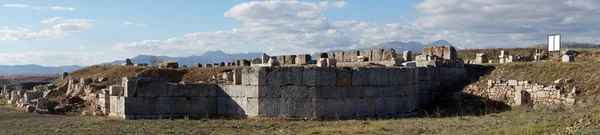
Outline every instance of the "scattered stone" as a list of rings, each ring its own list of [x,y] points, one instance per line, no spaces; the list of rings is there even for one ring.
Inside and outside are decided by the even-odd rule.
[[[271,57],[265,53],[262,53],[262,63],[266,64],[267,63],[268,63]]]
[[[384,49],[382,56],[382,61],[386,61],[393,60],[391,59],[397,57],[396,51],[393,49]]]
[[[280,63],[276,57],[273,57],[269,58],[269,60],[267,64],[269,64],[267,65],[272,67],[275,66],[280,66]]]
[[[251,63],[252,65],[257,64],[261,64],[262,62],[263,61],[259,58],[253,58],[252,60],[251,58]]]
[[[490,62],[489,61],[486,54],[484,53],[478,53],[477,52],[476,57],[474,64],[479,64],[492,63]]]
[[[200,68],[203,67],[201,63],[195,63],[194,67]]]
[[[159,68],[169,68],[174,69],[179,68],[178,62],[174,61],[165,61],[159,64]]]
[[[133,66],[142,67],[148,67],[148,63],[138,63]]]
[[[563,55],[562,58],[562,62],[573,62],[574,60],[574,56],[572,55]]]
[[[125,63],[122,63],[122,66],[134,66],[134,65],[131,60],[132,59],[127,58],[125,61]]]
[[[406,61],[412,61],[412,51],[404,51],[403,54],[403,59]]]
[[[27,105],[26,107],[26,111],[29,112],[34,112],[36,109],[36,107],[32,105]]]

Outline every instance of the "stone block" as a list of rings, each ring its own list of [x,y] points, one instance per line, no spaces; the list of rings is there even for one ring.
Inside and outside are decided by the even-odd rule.
[[[574,56],[572,55],[563,55],[562,58],[562,62],[573,62],[574,60]]]
[[[352,69],[350,68],[338,68],[340,69],[336,70],[336,86],[351,86],[352,84]]]
[[[282,89],[288,87],[276,86],[259,86],[259,92],[258,94],[260,98],[281,98],[281,95],[284,90]]]
[[[302,79],[303,79],[303,84],[307,86],[332,86],[336,85],[336,72],[335,68],[323,67],[304,67],[304,71]]]
[[[383,67],[371,67],[367,70],[371,70],[370,71],[368,78],[368,85],[380,86],[384,86],[389,85],[388,78],[389,73],[387,68]]]
[[[280,88],[281,93],[281,97],[284,98],[308,98],[309,96],[309,90],[307,86],[282,86],[281,90]]]
[[[50,101],[48,98],[38,97],[37,99],[36,110],[41,111],[45,111],[43,110],[47,111],[48,109],[48,108]]]
[[[413,61],[408,61],[410,62],[405,62],[401,64],[403,66],[409,68],[413,68],[417,67],[417,62]]]
[[[369,59],[367,60],[370,61],[372,60],[372,50],[360,50],[359,52],[359,56],[364,56]]]
[[[259,107],[258,116],[269,117],[277,117],[281,113],[281,109],[280,109],[283,105],[283,103],[284,99],[280,98],[259,98],[259,104],[258,109]]]
[[[325,118],[339,118],[343,116],[344,112],[344,99],[340,98],[335,98],[337,99],[312,99],[313,108],[314,108],[313,118],[318,118],[316,119]]]
[[[112,85],[114,86],[109,86],[109,94],[113,96],[123,96],[123,87],[120,85]]]
[[[338,63],[337,59],[326,59],[327,65],[327,67],[337,67],[337,61]]]
[[[242,69],[242,84],[245,85],[253,85],[255,86],[266,85],[266,76],[268,69],[265,67],[252,67],[250,68],[246,68]]]
[[[316,63],[317,67],[327,67],[327,59],[329,58],[319,58]]]
[[[396,51],[393,49],[384,49],[384,51],[383,51],[381,60],[384,61],[388,61],[393,59],[391,58],[396,58],[397,56]]]
[[[387,111],[387,109],[385,103],[385,98],[381,97],[376,97],[378,98],[374,98],[374,102],[375,106],[374,115],[378,116],[382,116],[388,114],[386,111]]]
[[[246,115],[250,117],[255,117],[259,116],[259,98],[246,98],[246,102],[245,111]]]
[[[136,80],[132,78],[131,81],[129,78],[125,77],[122,79],[122,83],[121,83],[124,89],[124,97],[134,97],[136,94],[137,85],[137,81]]]
[[[45,92],[26,92],[24,95],[24,99],[25,103],[29,103],[32,101],[30,100],[37,99],[40,97],[43,97],[44,93]]]
[[[349,90],[347,90],[351,87],[330,86],[319,86],[315,87],[309,87],[307,88],[308,92],[308,96],[311,98],[345,98],[349,96]]]
[[[341,61],[348,62],[357,62],[357,56],[359,56],[359,51],[345,51],[347,52],[343,52],[343,60]]]
[[[508,85],[513,86],[514,86],[518,85],[518,81],[516,80],[509,80],[507,81]]]
[[[218,87],[222,88],[217,90],[217,95],[220,97],[246,97],[246,93],[248,90],[249,92],[248,87],[255,87],[257,86],[253,86],[235,85],[221,85]]]
[[[295,64],[302,65],[309,64],[311,60],[312,60],[311,55],[307,54],[301,54],[297,56],[295,62]]]
[[[311,118],[312,114],[311,107],[311,99],[305,98],[296,98],[292,101],[294,102],[294,106],[290,108],[294,108],[294,116],[300,118]]]
[[[233,84],[236,85],[241,85],[242,83],[242,68],[237,68],[232,70],[233,76]]]
[[[340,62],[347,62],[345,61],[344,61],[344,57],[343,52],[334,52],[334,59],[338,59],[336,60]]]
[[[412,51],[404,51],[403,54],[403,59],[406,61],[412,61],[413,60],[412,57]]]
[[[289,65],[297,63],[295,62],[296,58],[296,55],[286,55],[285,58],[284,64]]]
[[[271,56],[267,55],[266,53],[262,53],[261,57],[262,59],[262,63],[268,63],[269,59],[270,61]]]
[[[372,59],[371,57],[370,61],[382,61],[383,59],[382,60],[383,56],[383,51],[385,50],[381,49],[376,49],[372,50]]]
[[[191,112],[191,108],[190,107],[191,103],[187,97],[171,97],[170,100],[170,107],[171,114],[188,114]]]
[[[335,59],[335,53],[333,52],[328,52],[327,54],[329,59],[330,58]]]
[[[260,96],[259,94],[259,90],[260,86],[244,86],[245,88],[244,87],[245,93],[246,95],[244,96],[249,97],[254,97],[258,98]]]
[[[365,86],[370,85],[369,82],[370,82],[369,78],[371,73],[371,71],[369,68],[361,67],[356,67],[351,70],[353,70],[352,75],[352,85],[355,86]]]

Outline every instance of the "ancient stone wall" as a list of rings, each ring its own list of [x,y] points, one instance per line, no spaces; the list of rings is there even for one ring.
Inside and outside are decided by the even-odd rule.
[[[128,119],[135,118],[195,117],[200,117],[208,115],[253,117],[284,117],[314,119],[337,119],[382,116],[394,116],[411,114],[419,109],[419,89],[418,70],[414,68],[387,68],[383,67],[357,68],[307,67],[254,67],[244,68],[235,74],[241,74],[241,85],[191,84],[182,84],[168,83],[161,79],[124,79],[121,90],[106,89],[111,96],[102,95],[99,103],[105,105],[102,110],[108,112],[110,116],[121,117]]]
[[[483,88],[479,88],[473,85],[467,86],[466,92],[471,94],[476,95],[505,103],[512,106],[529,105],[536,107],[546,105],[571,105],[575,104],[576,91],[569,91],[565,89],[559,85],[544,85],[532,83],[528,81],[516,80],[505,80],[496,79],[492,80],[488,80],[487,87]]]

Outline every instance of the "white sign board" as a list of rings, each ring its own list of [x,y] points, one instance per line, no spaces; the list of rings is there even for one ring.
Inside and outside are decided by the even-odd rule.
[[[555,34],[557,35],[549,35],[548,38],[548,51],[560,51],[560,46],[561,38],[559,34]]]

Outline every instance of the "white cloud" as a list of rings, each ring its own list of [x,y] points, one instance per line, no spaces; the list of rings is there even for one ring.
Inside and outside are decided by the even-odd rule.
[[[243,45],[250,46],[256,45],[267,48],[270,51],[276,53],[311,53],[315,51],[321,51],[325,49],[333,49],[351,46],[353,42],[351,37],[342,31],[338,30],[352,25],[354,21],[340,21],[330,22],[324,15],[325,11],[330,8],[340,8],[346,6],[345,2],[322,2],[318,3],[291,1],[262,1],[260,2],[249,2],[236,5],[228,11],[224,13],[224,17],[230,17],[244,22],[243,26],[229,30],[224,30],[209,32],[198,32],[186,34],[182,37],[170,38],[166,40],[147,40],[136,42],[126,42],[115,44],[112,48],[116,50],[140,53],[143,52],[152,54],[169,55],[185,55],[196,54],[199,52],[219,49],[230,48]]]
[[[29,28],[18,28],[0,27],[0,41],[17,40],[33,40],[53,38],[62,36],[70,33],[79,32],[91,29],[95,27],[95,20],[83,19],[70,19],[59,17],[55,17],[45,20],[39,21],[39,23],[44,24],[54,24],[50,29],[46,28],[41,30],[37,32]]]
[[[28,52],[8,53],[0,53],[0,63],[9,63],[13,65],[33,64],[37,64],[47,66],[53,66],[74,65],[72,64],[79,65],[88,65],[97,64],[102,62],[96,57],[100,53],[88,52],[59,52],[37,51],[26,51]]]
[[[55,6],[50,6],[52,7],[36,7],[36,9],[41,10],[48,10],[63,11],[73,11],[77,10],[73,7],[56,6]]]
[[[148,25],[140,23],[136,23],[129,21],[124,21],[121,23],[117,23],[117,25],[130,25],[140,27],[144,27]]]
[[[442,35],[447,37],[454,36],[448,41],[462,43],[465,39],[470,39],[471,43],[462,44],[470,47],[488,47],[501,45],[514,47],[519,45],[541,43],[545,42],[545,36],[549,34],[560,33],[564,35],[564,41],[583,42],[577,39],[588,39],[580,37],[593,37],[600,34],[600,27],[596,27],[600,18],[600,1],[594,0],[567,0],[563,1],[521,0],[488,1],[474,0],[449,1],[426,0],[415,6],[422,14],[414,23],[414,27],[429,31],[436,33],[441,33],[441,31],[447,31],[456,35]],[[590,42],[600,42],[600,38],[595,40]]]
[[[6,7],[19,8],[26,8],[30,6],[26,4],[3,4],[2,7]]]

